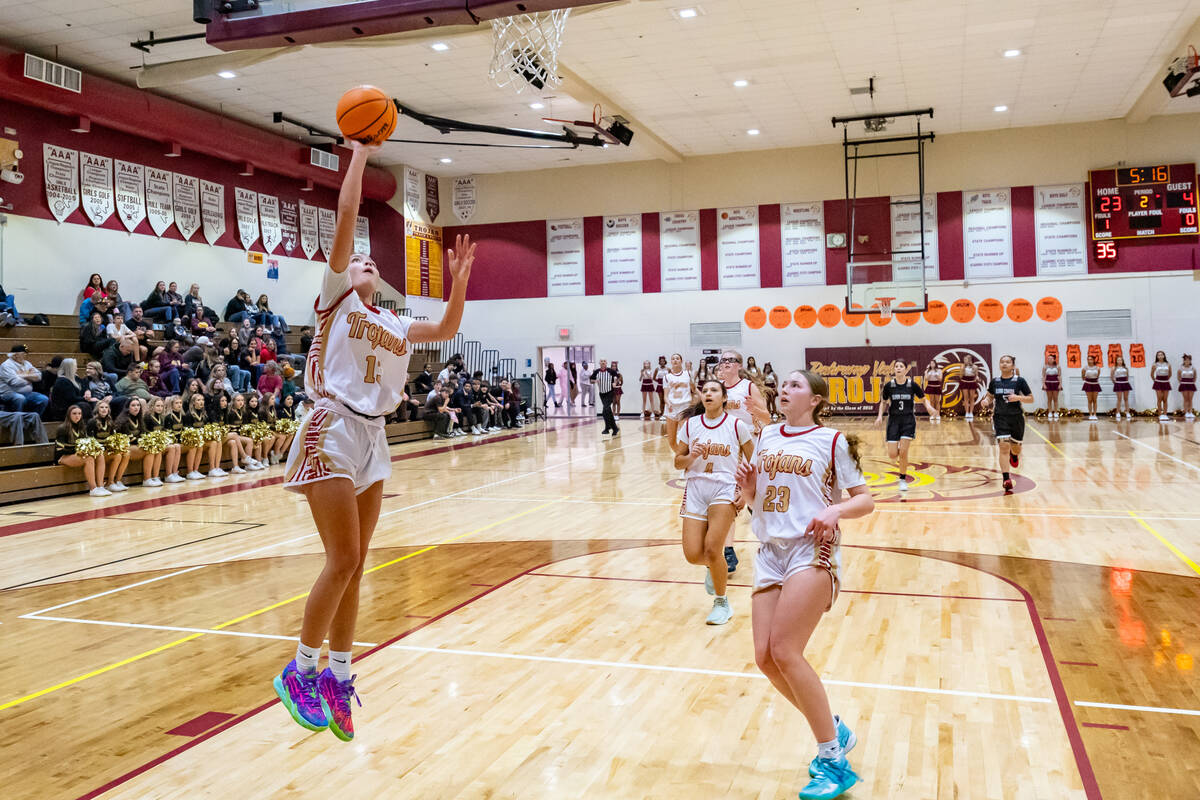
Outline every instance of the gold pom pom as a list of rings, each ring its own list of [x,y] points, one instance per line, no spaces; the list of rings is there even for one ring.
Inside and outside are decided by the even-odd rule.
[[[276,432],[287,435],[294,434],[298,429],[299,425],[294,419],[286,418],[282,418],[276,421],[275,428]]]
[[[104,445],[106,451],[110,454],[123,454],[128,452],[130,448],[130,439],[128,435],[119,433],[113,433],[105,440]]]
[[[226,432],[225,426],[218,423],[209,423],[201,428],[204,440],[208,442],[221,441],[225,440]]]
[[[138,445],[141,449],[150,454],[158,454],[164,452],[170,445],[174,443],[174,438],[169,431],[161,430],[147,432],[141,436],[138,441]]]
[[[92,437],[83,437],[76,440],[76,454],[83,458],[93,458],[104,453],[105,449],[104,445],[98,440]]]
[[[191,428],[185,428],[181,433],[180,437],[182,445],[189,448],[193,448],[201,446],[205,441],[202,429],[193,427]]]

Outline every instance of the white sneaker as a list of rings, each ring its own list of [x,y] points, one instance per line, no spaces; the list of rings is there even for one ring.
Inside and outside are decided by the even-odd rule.
[[[1185,420],[1194,420],[1196,415],[1191,412],[1189,412],[1185,414]]]
[[[107,488],[109,492],[114,493],[127,491],[127,487],[121,483],[117,482],[109,484]]]
[[[706,624],[711,625],[721,625],[726,624],[731,619],[732,613],[727,597],[715,597],[712,609],[706,620]]]
[[[1098,417],[1094,414],[1090,414],[1088,418],[1090,422],[1091,421],[1097,421]]]
[[[165,483],[171,484],[175,484],[179,483],[184,482],[184,478],[176,473],[170,473],[165,479]]]
[[[208,472],[208,478],[224,477],[228,475],[229,473],[219,467],[213,469]]]
[[[143,487],[161,487],[163,484],[161,480],[157,477],[153,477],[143,481]]]
[[[1169,421],[1169,417],[1167,414],[1163,414],[1159,416],[1159,421],[1165,422]]]
[[[965,414],[964,419],[967,420],[973,420],[973,417],[974,418],[972,413],[969,412]]]
[[[233,466],[229,472],[232,474],[245,474],[247,470],[239,466]]]
[[[278,465],[282,459],[280,454],[272,451],[269,457],[269,461],[271,466]]]
[[[907,493],[908,488],[908,484],[906,478],[899,478],[897,481],[897,487],[899,491]]]
[[[251,471],[257,471],[262,470],[266,468],[264,464],[257,460],[252,459],[246,468]]]
[[[186,476],[188,480],[201,480],[205,478],[204,474],[198,471],[191,471]]]
[[[112,495],[112,492],[102,486],[98,486],[88,492],[91,497],[107,497]]]

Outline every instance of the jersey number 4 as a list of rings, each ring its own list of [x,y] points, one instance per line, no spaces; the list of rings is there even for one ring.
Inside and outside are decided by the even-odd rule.
[[[790,506],[790,488],[785,486],[780,486],[768,485],[765,491],[763,501],[763,512],[787,512]]]

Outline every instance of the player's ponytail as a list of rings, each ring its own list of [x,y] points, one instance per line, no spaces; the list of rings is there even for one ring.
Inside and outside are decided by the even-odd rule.
[[[801,369],[796,371],[804,376],[813,394],[819,398],[816,406],[813,411],[814,423],[820,424],[819,419],[826,410],[828,405],[829,389],[827,381],[820,375],[808,370]],[[856,434],[843,433],[848,447],[848,451],[857,468],[861,471],[861,460],[860,451],[861,439]]]

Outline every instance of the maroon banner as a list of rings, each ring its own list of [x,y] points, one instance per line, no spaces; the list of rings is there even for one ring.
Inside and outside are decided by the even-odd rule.
[[[807,368],[825,378],[829,386],[829,404],[833,412],[851,414],[876,413],[883,385],[893,376],[893,361],[900,357],[910,364],[909,375],[918,383],[924,385],[924,372],[932,361],[942,374],[942,410],[962,412],[962,401],[959,383],[964,355],[972,356],[978,368],[980,387],[986,387],[991,377],[991,344],[970,344],[966,345],[931,346],[806,348]]]
[[[299,234],[298,215],[298,204],[286,201],[280,198],[280,217],[282,236],[282,245],[287,255],[291,256],[298,245]]]
[[[437,176],[426,174],[425,179],[426,209],[430,223],[434,223],[440,211],[439,190],[438,180]]]

